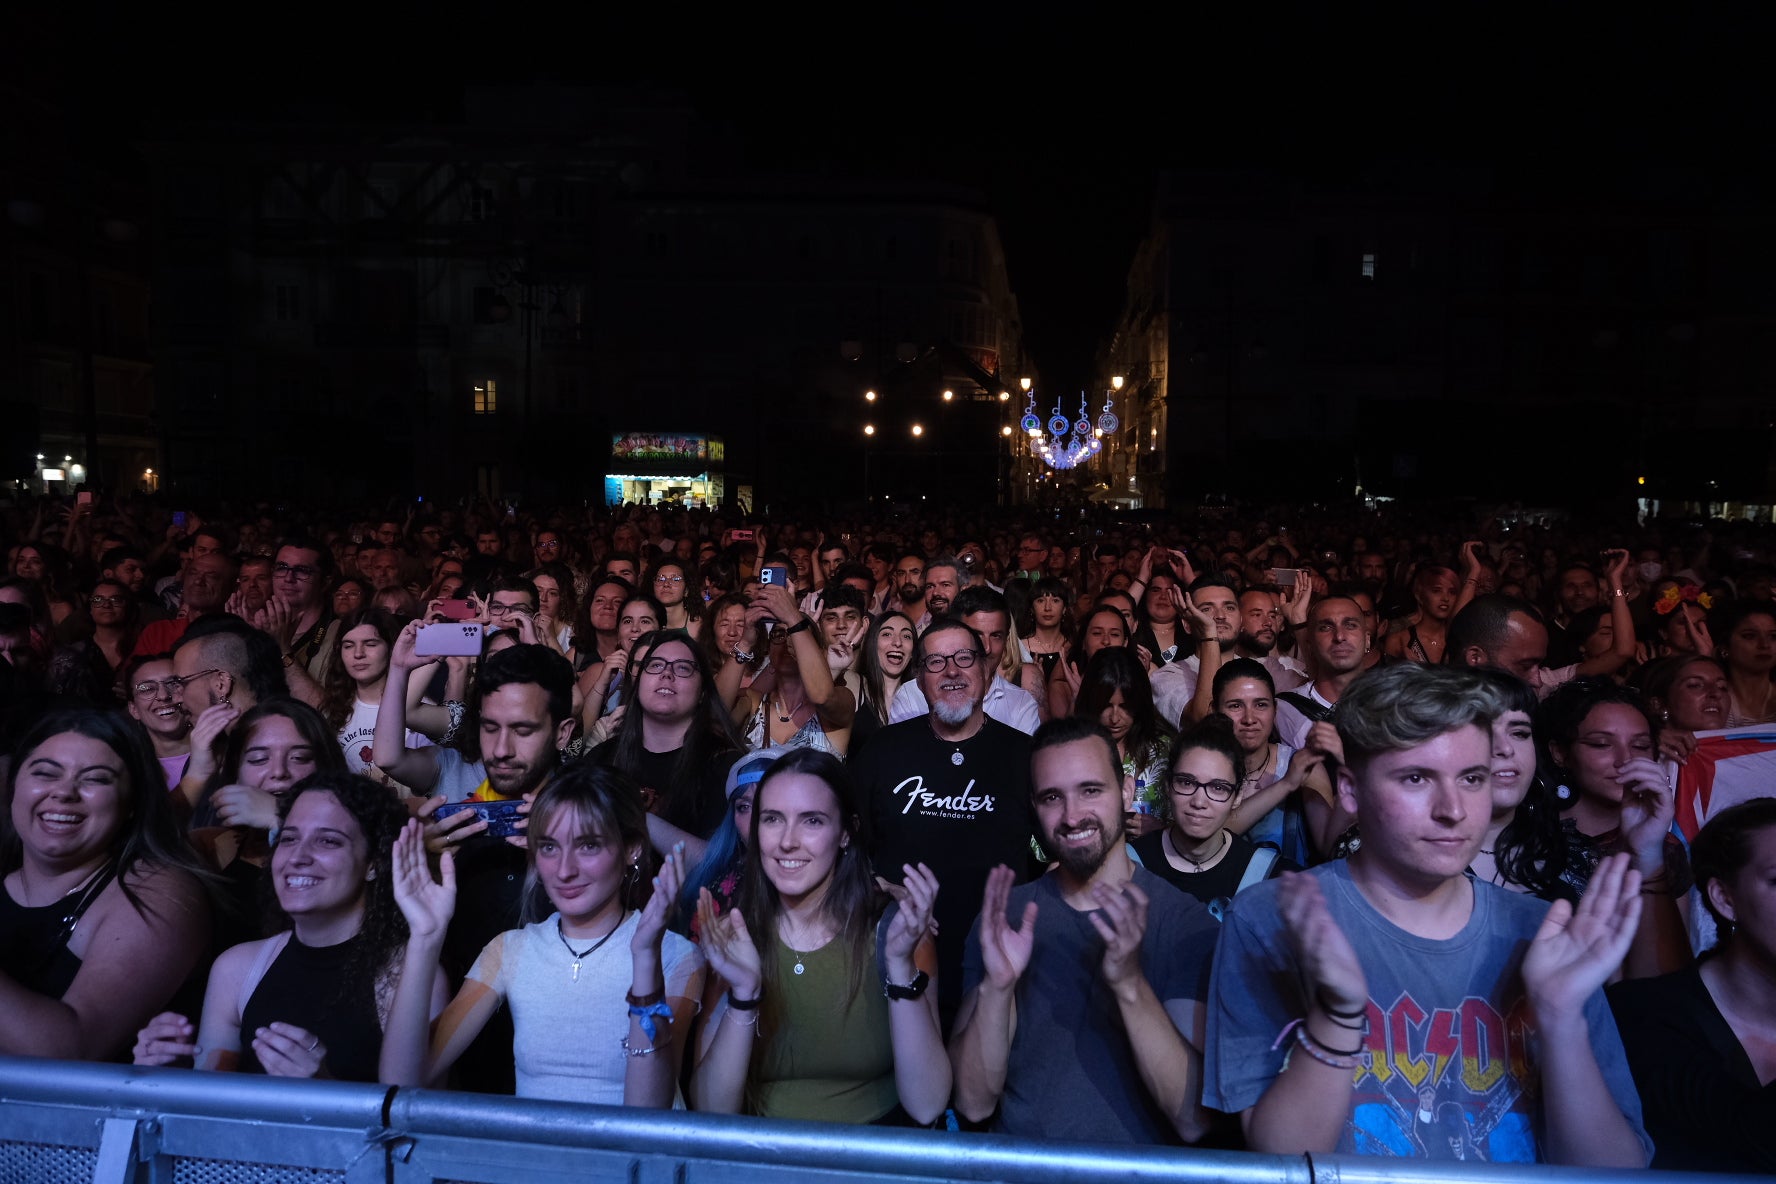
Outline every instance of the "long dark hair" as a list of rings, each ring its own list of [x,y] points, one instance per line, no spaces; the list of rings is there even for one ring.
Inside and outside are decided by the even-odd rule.
[[[1193,751],[1204,750],[1222,756],[1231,763],[1236,791],[1229,804],[1230,808],[1237,802],[1238,790],[1246,775],[1246,754],[1237,742],[1231,720],[1222,715],[1210,714],[1192,727],[1178,734],[1171,748],[1167,763],[1168,780],[1162,798],[1162,817],[1169,823],[1174,819],[1169,777],[1183,756]]]
[[[1103,648],[1087,662],[1073,714],[1097,722],[1117,691],[1133,720],[1123,744],[1129,757],[1143,767],[1155,751],[1163,751],[1164,738],[1172,731],[1161,721],[1154,703],[1150,682],[1137,657],[1129,648]]]
[[[365,605],[342,620],[335,636],[331,660],[327,667],[320,710],[327,723],[336,730],[343,728],[352,715],[357,697],[357,687],[346,670],[341,654],[346,635],[359,626],[368,625],[375,629],[392,656],[394,645],[403,627],[403,620],[387,610],[373,605]]]
[[[569,811],[607,844],[623,849],[634,845],[640,849],[639,861],[627,872],[619,894],[625,911],[645,906],[659,861],[647,837],[647,814],[638,785],[620,768],[579,760],[563,770],[544,787],[532,805],[528,826],[529,834],[538,838],[547,833],[560,811]],[[535,841],[526,844],[526,876],[524,884],[522,922],[532,924],[548,914],[538,902],[545,899],[536,866]]]
[[[267,718],[282,717],[289,719],[303,740],[314,750],[316,765],[315,776],[323,773],[342,774],[346,772],[345,760],[335,729],[331,729],[318,711],[304,703],[289,697],[278,697],[262,701],[236,721],[229,733],[222,761],[204,790],[192,820],[194,829],[217,824],[209,798],[218,789],[237,782],[245,749],[254,729]]]
[[[880,663],[876,638],[881,628],[892,618],[900,618],[913,633],[916,645],[918,634],[916,623],[905,613],[898,610],[889,610],[874,616],[867,634],[862,666],[862,685],[858,708],[873,713],[877,721],[884,724],[888,722],[891,696],[884,695],[884,681],[886,677]],[[915,673],[911,653],[901,676],[903,683]]]
[[[1494,848],[1494,859],[1501,878],[1529,889],[1532,894],[1548,901],[1560,898],[1574,899],[1571,888],[1560,879],[1567,863],[1567,848],[1560,825],[1560,806],[1540,758],[1544,749],[1538,729],[1535,741],[1538,758],[1534,775],[1512,818],[1499,835]],[[1524,713],[1535,728],[1539,704],[1534,691],[1523,680],[1504,670],[1487,667],[1473,671],[1493,687],[1505,702],[1506,710]]]
[[[19,770],[34,751],[56,736],[73,732],[106,745],[121,761],[126,782],[121,797],[123,827],[112,842],[115,875],[125,897],[143,918],[153,913],[132,882],[138,870],[184,871],[208,889],[214,880],[189,847],[170,803],[163,776],[144,729],[118,713],[83,707],[56,711],[44,716],[20,738],[6,781],[4,801],[0,803],[0,875],[9,874],[23,863],[23,843],[11,820]]]
[[[786,774],[803,774],[819,779],[831,790],[837,803],[838,823],[851,842],[840,849],[819,911],[835,928],[834,940],[846,943],[849,972],[843,1010],[851,1008],[866,980],[875,978],[875,926],[886,900],[875,886],[867,854],[864,818],[842,762],[830,753],[808,748],[794,750],[773,764],[756,786],[743,881],[737,902],[754,943],[760,947],[762,1005],[760,1019],[760,1033],[748,1078],[748,1098],[756,1103],[758,1055],[784,1021],[781,990],[778,985],[776,949],[781,899],[765,872],[760,850],[759,823],[769,785]]]
[[[696,829],[705,771],[710,761],[719,754],[742,748],[727,709],[715,687],[714,678],[706,657],[688,631],[662,628],[638,637],[630,659],[626,698],[632,697],[641,671],[659,648],[671,642],[681,642],[689,651],[698,668],[698,711],[674,760],[668,785],[654,787],[659,794],[656,808],[659,816],[685,829]],[[626,712],[615,742],[611,763],[633,776],[645,759],[642,735],[644,710],[638,708]]]
[[[1731,938],[1735,924],[1721,915],[1709,897],[1707,890],[1710,880],[1730,880],[1750,862],[1752,841],[1757,833],[1776,826],[1776,798],[1758,797],[1726,808],[1703,826],[1692,844],[1691,857],[1695,883],[1704,904],[1715,921],[1719,935],[1716,951]]]
[[[358,825],[367,846],[367,860],[375,875],[360,888],[364,903],[359,946],[338,976],[336,1003],[344,1003],[360,985],[371,983],[381,1002],[409,935],[407,923],[395,900],[393,885],[392,847],[409,814],[387,789],[365,777],[343,771],[317,772],[297,783],[279,802],[278,817],[281,828],[298,798],[307,792],[329,792]],[[272,891],[264,913],[268,931],[281,932],[293,924]]]
[[[1121,611],[1109,605],[1097,604],[1092,607],[1080,621],[1073,637],[1073,644],[1065,659],[1083,672],[1084,666],[1088,660],[1085,655],[1086,644],[1092,621],[1101,614],[1112,614],[1124,630],[1125,636],[1124,649],[1132,645],[1133,629]]]

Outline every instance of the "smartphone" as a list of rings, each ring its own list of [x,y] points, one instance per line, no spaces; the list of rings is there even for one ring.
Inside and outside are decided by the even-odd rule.
[[[76,505],[92,505],[94,498],[92,491],[81,491],[76,494]]]
[[[787,588],[789,584],[789,568],[782,564],[767,564],[762,567],[759,578],[761,584],[778,586]]]
[[[734,529],[730,531],[730,541],[738,542],[742,541],[747,542],[755,541],[755,532],[750,529]]]
[[[467,600],[451,598],[440,601],[433,618],[448,621],[462,622],[471,620],[475,616],[473,607]]]
[[[421,656],[479,656],[482,651],[484,628],[479,622],[450,622],[422,626],[417,635],[415,653]]]
[[[525,816],[520,813],[521,799],[487,801],[465,801],[440,805],[434,813],[434,818],[444,818],[466,811],[473,812],[489,823],[486,835],[494,837],[506,837],[521,833],[516,826],[519,819]]]
[[[172,522],[175,527],[182,530],[185,528],[188,520],[188,514],[184,511],[175,511],[172,517]]]
[[[1293,569],[1270,569],[1270,576],[1273,583],[1280,587],[1294,587],[1297,582],[1297,572]]]

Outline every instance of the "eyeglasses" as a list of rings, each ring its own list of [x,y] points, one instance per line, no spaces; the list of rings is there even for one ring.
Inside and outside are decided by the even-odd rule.
[[[317,568],[306,565],[292,565],[282,562],[274,563],[273,571],[275,576],[288,578],[300,582],[306,582],[311,580],[317,575]]]
[[[176,676],[166,679],[166,685],[173,688],[177,691],[181,691],[190,684],[212,675],[227,672],[219,668],[210,668],[184,677]]]
[[[487,612],[490,617],[503,617],[514,614],[533,615],[533,611],[529,606],[521,604],[506,604],[495,602],[488,605]]]
[[[135,696],[152,699],[159,693],[169,698],[173,698],[177,696],[181,688],[181,681],[177,678],[169,678],[161,681],[146,681],[135,683],[132,689]]]
[[[1176,795],[1182,797],[1190,797],[1200,788],[1210,801],[1221,802],[1229,800],[1233,796],[1236,787],[1230,782],[1223,780],[1200,781],[1187,773],[1173,773],[1170,778],[1171,791]]]
[[[544,550],[558,550],[560,546],[560,542],[552,540],[544,540],[535,544],[535,549],[539,551]]]
[[[123,606],[128,602],[124,596],[106,596],[94,595],[89,598],[89,606],[94,607],[101,607],[114,608]]]
[[[661,574],[654,577],[655,584],[664,584],[668,585],[683,584],[685,580],[683,575],[677,575]]]
[[[926,672],[934,674],[941,673],[948,665],[953,664],[957,669],[964,670],[971,668],[981,657],[980,652],[973,650],[965,650],[952,654],[929,654],[920,659],[919,666]]]
[[[655,657],[649,659],[642,667],[644,673],[655,676],[664,675],[670,670],[675,679],[689,679],[697,676],[698,672],[697,662],[687,659],[668,660],[663,658]]]

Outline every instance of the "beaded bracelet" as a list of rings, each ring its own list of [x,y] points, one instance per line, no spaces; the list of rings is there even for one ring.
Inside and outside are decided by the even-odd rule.
[[[1313,1059],[1330,1067],[1348,1071],[1356,1070],[1361,1064],[1356,1058],[1364,1051],[1364,1047],[1348,1052],[1327,1048],[1308,1034],[1304,1019],[1296,1019],[1285,1026],[1271,1047],[1273,1051],[1283,1045],[1292,1035],[1294,1045],[1303,1049]],[[1283,1064],[1285,1072],[1288,1067],[1293,1048],[1285,1053]]]
[[[632,1048],[626,1035],[620,1039],[621,1050],[626,1057],[633,1058],[639,1058],[649,1056],[658,1051],[658,1046],[651,1046],[644,1048]]]

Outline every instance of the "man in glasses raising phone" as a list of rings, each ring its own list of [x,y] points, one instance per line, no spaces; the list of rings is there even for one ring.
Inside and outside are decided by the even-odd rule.
[[[986,715],[983,707],[992,667],[982,635],[958,618],[939,618],[917,641],[912,667],[929,712],[880,729],[849,762],[850,770],[871,815],[875,865],[882,876],[898,882],[904,866],[923,862],[945,887],[937,902],[940,1013],[946,1028],[960,1000],[962,952],[969,925],[992,867],[1002,863],[1017,870],[1020,881],[1031,873],[1030,736]]]

